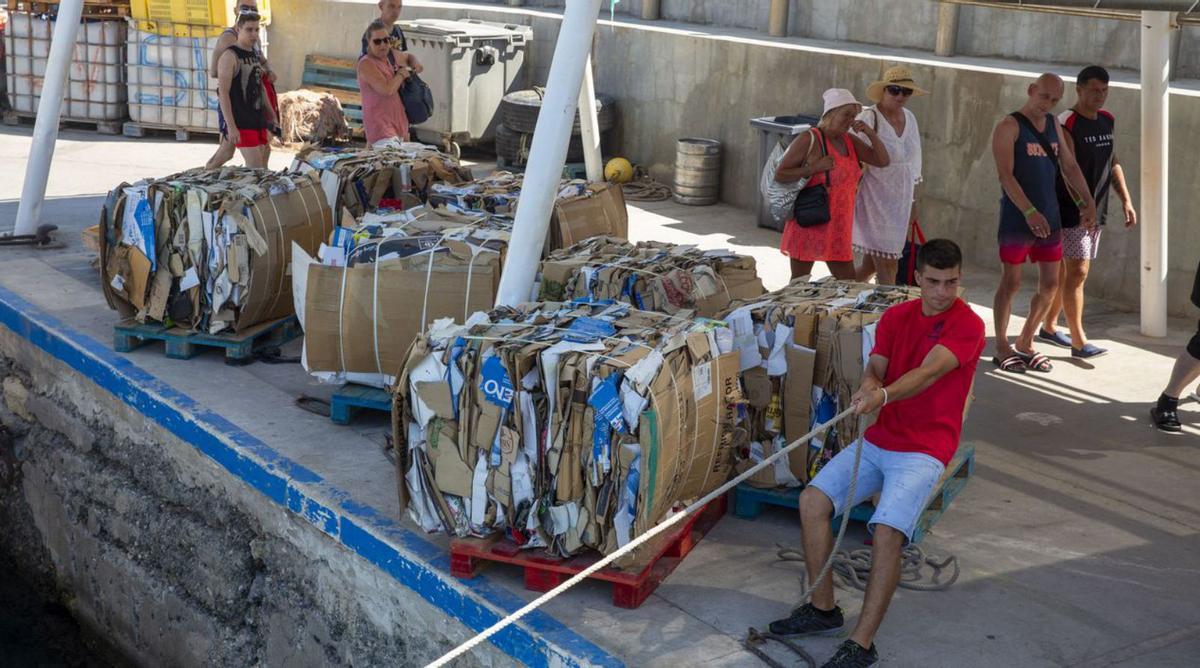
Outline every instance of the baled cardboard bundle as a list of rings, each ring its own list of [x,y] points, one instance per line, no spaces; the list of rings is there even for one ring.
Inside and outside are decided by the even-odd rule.
[[[554,206],[549,232],[548,249],[555,250],[568,247],[585,239],[597,236],[607,236],[622,239],[628,239],[628,213],[621,186],[607,182],[589,183],[574,181],[561,188]]]
[[[463,318],[492,307],[511,230],[511,222],[484,214],[467,215],[421,207],[408,211],[367,214],[358,226],[339,235],[351,240],[349,250],[324,248],[327,261],[331,255],[339,259],[323,264],[305,256],[297,260],[307,280],[297,282],[295,296],[306,336],[304,367],[310,372],[379,385],[390,384],[410,345],[427,324],[441,318]],[[373,378],[356,377],[352,374],[370,374]]]
[[[244,330],[252,326],[292,314],[290,258],[293,244],[314,253],[333,226],[332,215],[315,176],[233,167],[216,170],[193,170],[159,179],[147,179],[131,185],[123,183],[108,194],[102,215],[100,235],[102,284],[110,306],[140,321],[169,323],[208,333]]]
[[[625,240],[628,235],[628,212],[621,187],[605,183],[590,183],[584,180],[574,179],[560,181],[551,217],[545,249],[547,253],[595,236],[606,236]],[[523,175],[506,172],[497,172],[487,177],[462,184],[433,184],[429,191],[428,204],[462,210],[475,210],[515,217],[523,183]]]
[[[462,326],[440,321],[413,344],[394,389],[393,428],[401,506],[427,531],[443,530],[461,537],[504,533],[525,549],[539,548],[564,557],[589,549],[609,553],[663,520],[680,504],[697,498],[724,483],[730,471],[739,391],[736,355],[726,329],[717,321],[684,319],[634,309],[624,304],[597,305],[544,302],[476,314]]]
[[[339,213],[346,209],[355,220],[380,206],[381,202],[391,200],[402,202],[406,208],[427,202],[430,186],[436,183],[461,183],[471,180],[470,170],[460,166],[455,159],[431,146],[413,143],[394,149],[343,149],[323,147],[309,147],[297,153],[290,170],[299,173],[316,173],[331,208]]]
[[[552,253],[542,264],[541,298],[549,300],[616,300],[632,304],[641,309],[677,315],[697,314],[703,317],[714,317],[736,299],[751,299],[762,295],[764,290],[752,257],[739,255],[723,250],[702,251],[695,247],[658,242],[635,243],[603,236],[589,239]]]
[[[828,420],[846,407],[858,387],[874,340],[875,324],[889,306],[919,297],[918,289],[827,280],[813,283],[796,282],[754,300],[734,302],[723,315],[733,334],[746,401],[745,440],[737,450],[738,470],[744,470],[807,433],[814,425]],[[799,448],[749,480],[753,484],[765,487],[800,485],[807,482],[839,449],[851,443],[866,425],[844,419],[832,433],[814,438],[807,449]]]

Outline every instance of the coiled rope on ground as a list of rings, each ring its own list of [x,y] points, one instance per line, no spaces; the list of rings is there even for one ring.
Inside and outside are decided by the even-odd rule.
[[[634,175],[631,181],[621,186],[625,199],[633,201],[663,201],[671,198],[671,191],[668,186],[653,179],[645,169],[639,166],[635,168]]]
[[[927,555],[919,545],[907,545],[901,553],[901,571],[899,587],[919,591],[943,591],[955,583],[960,575],[960,569],[955,555],[948,555],[942,559]],[[871,550],[867,548],[852,550],[839,550],[834,553],[832,571],[835,585],[865,591],[871,565]],[[804,563],[805,559],[803,549],[786,547],[776,543],[778,560],[793,561]],[[802,573],[800,577],[802,590],[807,591],[806,576]],[[942,574],[949,570],[949,576],[944,580]]]

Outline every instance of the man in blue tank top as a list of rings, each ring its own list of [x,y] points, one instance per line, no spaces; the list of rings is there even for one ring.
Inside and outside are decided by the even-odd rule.
[[[1081,225],[1089,228],[1095,225],[1096,212],[1094,200],[1068,144],[1059,140],[1061,128],[1051,112],[1063,96],[1063,80],[1055,74],[1044,74],[1028,87],[1028,97],[1021,109],[1003,118],[992,133],[992,149],[1002,190],[998,238],[1003,277],[994,297],[996,352],[993,362],[1003,371],[1021,373],[1027,370],[1049,372],[1052,366],[1047,358],[1033,349],[1033,335],[1051,307],[1058,288],[1060,262],[1062,258],[1061,219],[1055,187],[1057,173],[1061,170],[1079,211]],[[1016,341],[1010,344],[1007,333],[1013,300],[1020,288],[1022,266],[1026,261],[1038,263],[1039,282],[1024,326]]]

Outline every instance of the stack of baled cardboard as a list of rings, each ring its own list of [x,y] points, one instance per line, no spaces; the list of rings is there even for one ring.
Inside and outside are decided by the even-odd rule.
[[[726,308],[732,300],[759,297],[764,291],[752,257],[738,255],[725,250],[702,251],[693,246],[654,242],[631,243],[622,239],[600,236],[582,241],[568,248],[552,252],[542,264],[541,298],[548,300],[616,300],[632,304],[640,309],[683,316],[694,314],[711,318]]]
[[[121,185],[110,192],[102,211],[100,235],[102,285],[110,306],[142,322],[158,322],[210,333],[243,330],[257,324],[293,314],[290,262],[293,244],[312,254],[333,229],[333,217],[316,176],[229,167],[217,170],[193,170],[162,178]]]
[[[729,477],[739,401],[738,360],[728,330],[718,322],[636,310],[625,304],[571,304],[543,302],[477,314],[462,325],[439,320],[411,347],[394,390],[393,427],[401,505],[424,529],[460,536],[506,535],[519,546],[564,556],[590,550],[608,553],[660,522],[683,503],[713,490]]]
[[[734,302],[723,315],[732,333],[745,397],[745,419],[738,432],[738,470],[745,470],[807,433],[814,425],[829,420],[846,407],[861,381],[874,339],[875,324],[889,306],[919,297],[917,288],[889,287],[829,280],[813,283],[797,282],[753,300]],[[866,425],[845,419],[831,433],[814,438],[807,449],[799,448],[749,480],[752,484],[765,487],[796,486],[805,483],[842,447],[852,442]]]

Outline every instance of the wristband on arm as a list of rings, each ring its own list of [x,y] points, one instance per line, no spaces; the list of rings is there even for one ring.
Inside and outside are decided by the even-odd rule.
[[[1037,208],[1035,206],[1031,206],[1022,212],[1025,218],[1029,218],[1030,217],[1038,212]]]

